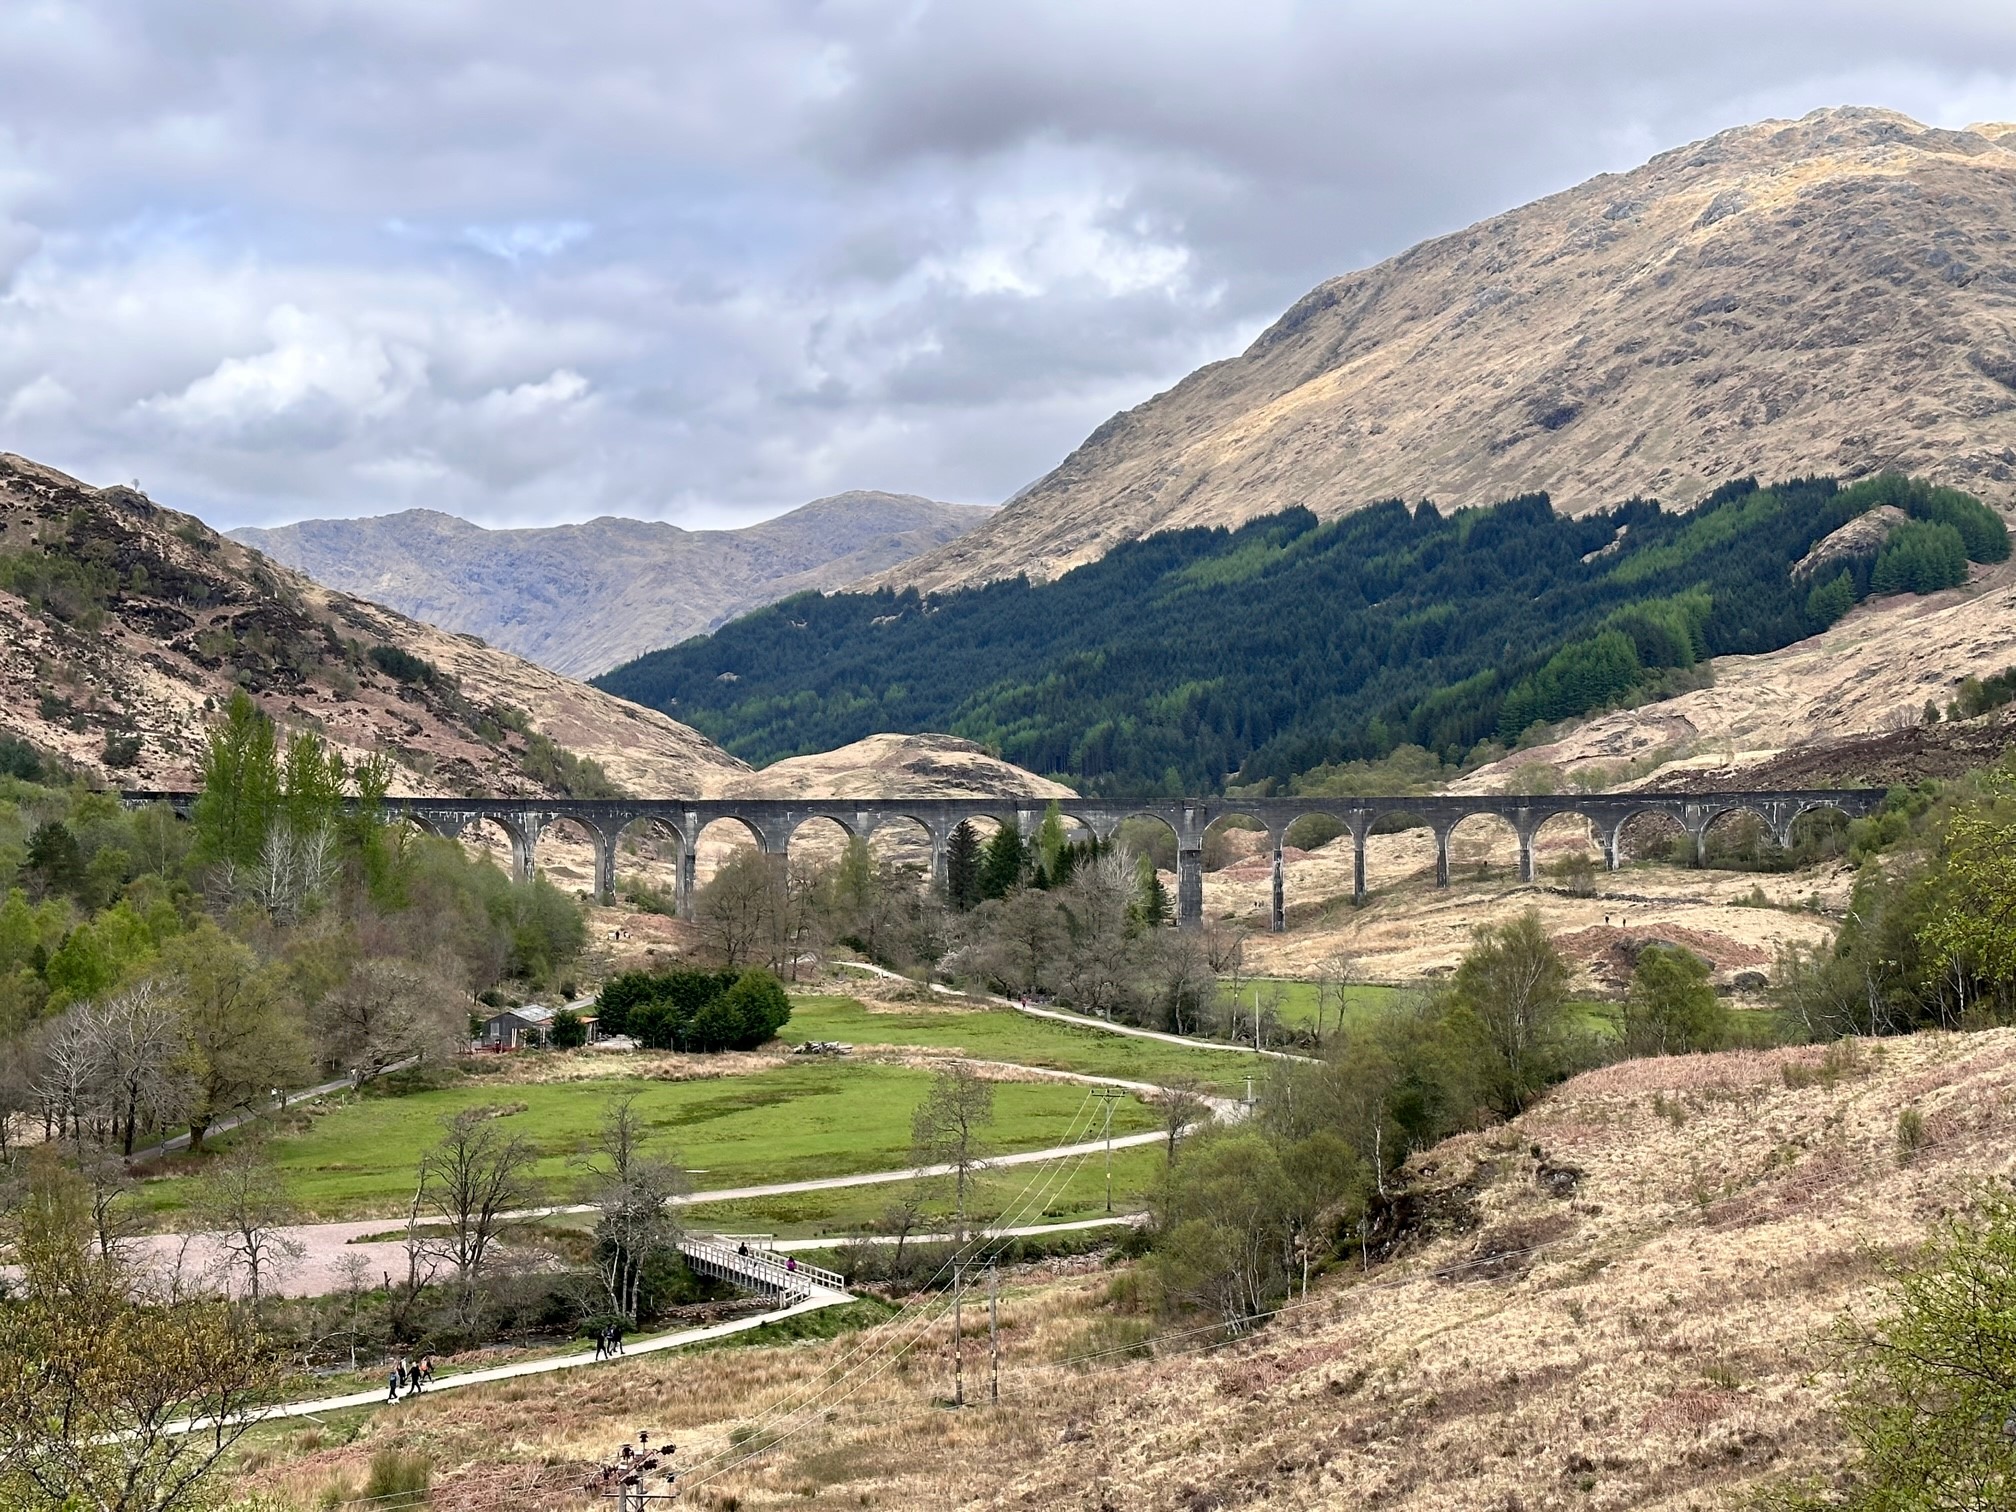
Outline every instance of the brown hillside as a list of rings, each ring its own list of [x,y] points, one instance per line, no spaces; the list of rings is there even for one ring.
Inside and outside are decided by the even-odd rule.
[[[1150,1360],[1105,1299],[1118,1288],[1096,1262],[1007,1271],[1001,1289],[1001,1409],[945,1410],[952,1366],[944,1329],[905,1324],[828,1343],[658,1355],[542,1380],[531,1419],[520,1382],[419,1399],[369,1419],[354,1442],[317,1432],[249,1460],[247,1482],[308,1504],[338,1473],[357,1478],[376,1450],[425,1448],[441,1468],[433,1504],[454,1512],[483,1512],[497,1485],[516,1489],[527,1512],[586,1508],[573,1468],[608,1452],[611,1423],[649,1422],[688,1465],[741,1458],[730,1433],[776,1407],[777,1447],[688,1495],[700,1506],[1057,1509],[1097,1512],[1229,1512],[1254,1507],[1456,1512],[1569,1509],[1711,1512],[1771,1477],[1837,1473],[1843,1461],[1826,1329],[1845,1308],[1867,1312],[1881,1294],[1876,1258],[1906,1252],[1990,1179],[2007,1179],[2016,1099],[2016,1030],[1629,1062],[1571,1080],[1510,1126],[1450,1140],[1409,1164],[1396,1203],[1404,1233],[1384,1232],[1368,1272],[1344,1263],[1254,1338],[1225,1347],[1209,1327],[1164,1335]],[[986,1322],[968,1315],[967,1390],[986,1379]],[[1923,1141],[1901,1156],[1896,1129],[1904,1108],[1921,1112]],[[914,1335],[915,1352],[891,1369],[879,1351]]]
[[[16,456],[0,453],[0,586],[0,660],[0,733],[23,737],[120,786],[189,786],[213,710],[241,686],[286,727],[318,729],[353,757],[382,749],[396,759],[400,791],[538,792],[560,785],[523,733],[532,730],[576,756],[593,759],[623,788],[648,794],[709,794],[748,768],[683,725],[484,646],[328,589],[127,488],[96,489]],[[368,651],[381,645],[418,657],[446,676],[404,683],[370,662]],[[137,735],[140,744],[129,765],[107,765],[112,744]]]
[[[1454,786],[1463,791],[1534,790],[1539,769],[1598,786],[1737,787],[1880,785],[1927,776],[1949,776],[1997,760],[2010,743],[2005,711],[1954,724],[1920,727],[1927,701],[1944,710],[1964,677],[1987,677],[2016,664],[2016,562],[1974,568],[1968,585],[1928,596],[1896,595],[1868,599],[1828,630],[1770,654],[1721,657],[1712,662],[1713,685],[1637,708],[1598,715],[1549,743],[1523,750],[1468,775]]]
[[[2016,126],[1935,131],[1891,111],[1840,109],[1735,129],[1418,246],[1378,266],[1332,279],[1308,294],[1238,357],[1202,368],[1167,392],[1107,422],[1055,470],[966,537],[871,580],[938,588],[1014,575],[1053,576],[1125,540],[1170,527],[1229,524],[1299,502],[1329,517],[1390,496],[1479,505],[1537,489],[1577,512],[1643,494],[1681,505],[1734,476],[1861,475],[1893,466],[1962,487],[2006,507],[2016,496],[2016,279],[2005,250],[2016,225]]]

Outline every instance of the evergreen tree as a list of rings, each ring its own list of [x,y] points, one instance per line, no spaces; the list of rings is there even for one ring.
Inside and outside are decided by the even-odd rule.
[[[1048,804],[1036,837],[1034,863],[1038,887],[1060,886],[1068,877],[1068,863],[1066,857],[1069,849],[1063,819],[1058,804],[1053,800]]]
[[[201,769],[202,791],[192,811],[199,859],[206,864],[255,865],[281,806],[282,784],[274,725],[242,689],[231,696],[223,723],[211,733]]]
[[[1144,852],[1136,862],[1135,895],[1131,905],[1132,917],[1137,929],[1161,927],[1170,918],[1170,901],[1166,887],[1162,884],[1151,857]]]
[[[24,870],[42,896],[72,897],[78,894],[85,881],[85,863],[82,850],[73,832],[61,820],[50,820],[37,827],[30,839]]]
[[[1827,583],[1814,588],[1808,595],[1806,609],[1809,620],[1820,629],[1830,626],[1847,614],[1855,602],[1853,574],[1843,572]]]
[[[1004,824],[996,831],[982,851],[979,879],[980,894],[983,899],[999,899],[1021,885],[1027,858],[1025,848],[1018,831],[1012,824]]]
[[[946,881],[947,901],[958,912],[968,912],[982,900],[981,879],[981,846],[976,832],[970,822],[962,821],[954,829],[948,839],[946,861]]]

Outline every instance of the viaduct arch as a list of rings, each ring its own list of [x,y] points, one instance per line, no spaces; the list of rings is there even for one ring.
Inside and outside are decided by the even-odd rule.
[[[1271,930],[1285,928],[1283,839],[1292,822],[1310,813],[1330,816],[1346,828],[1354,841],[1354,900],[1366,898],[1366,837],[1382,814],[1406,814],[1427,823],[1435,838],[1437,886],[1449,886],[1449,838],[1457,823],[1476,814],[1504,818],[1518,838],[1520,879],[1534,880],[1533,839],[1541,824],[1560,815],[1580,816],[1595,827],[1608,870],[1619,866],[1619,838],[1626,821],[1641,813],[1667,814],[1688,833],[1700,860],[1706,831],[1716,819],[1738,810],[1756,813],[1779,844],[1789,844],[1795,821],[1806,812],[1828,808],[1854,819],[1876,810],[1885,795],[1879,788],[1814,790],[1550,795],[1450,795],[1346,798],[1065,799],[1059,809],[1106,842],[1129,817],[1151,817],[1166,823],[1177,837],[1177,923],[1191,929],[1203,922],[1203,842],[1209,824],[1227,814],[1251,815],[1267,826],[1272,857]],[[798,826],[823,818],[864,839],[886,821],[914,822],[930,838],[933,883],[944,885],[948,839],[961,821],[986,818],[1034,836],[1049,800],[1007,798],[863,799],[566,799],[535,797],[405,796],[384,799],[384,812],[450,839],[480,820],[495,823],[510,836],[514,875],[529,880],[538,837],[550,824],[569,819],[589,833],[594,848],[597,895],[613,900],[618,843],[624,829],[644,819],[677,837],[680,847],[676,906],[681,917],[691,917],[698,835],[715,819],[737,820],[754,836],[761,852],[782,859]],[[128,807],[162,803],[187,818],[196,793],[133,791],[120,795]]]

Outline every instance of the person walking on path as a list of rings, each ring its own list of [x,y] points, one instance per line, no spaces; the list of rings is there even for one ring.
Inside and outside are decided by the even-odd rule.
[[[395,1361],[388,1375],[388,1389],[387,1404],[397,1403],[401,1381],[401,1368],[399,1363]]]
[[[595,1339],[595,1345],[594,1358],[599,1361],[605,1358],[608,1335],[607,1326],[598,1330]]]

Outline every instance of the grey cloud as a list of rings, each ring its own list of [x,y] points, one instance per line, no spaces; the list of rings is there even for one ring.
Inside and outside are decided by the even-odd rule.
[[[0,103],[0,444],[98,478],[130,478],[225,525],[425,504],[500,523],[635,512],[717,524],[854,486],[998,500],[1042,472],[1105,417],[1240,344],[1315,281],[1524,200],[1728,125],[1845,101],[1885,104],[1946,124],[2016,113],[2016,14],[1991,4],[1662,5],[1596,0],[1422,4],[1035,0],[995,7],[950,0],[618,0],[584,9],[534,1],[246,0],[174,7],[136,0],[0,8],[9,90]]]

